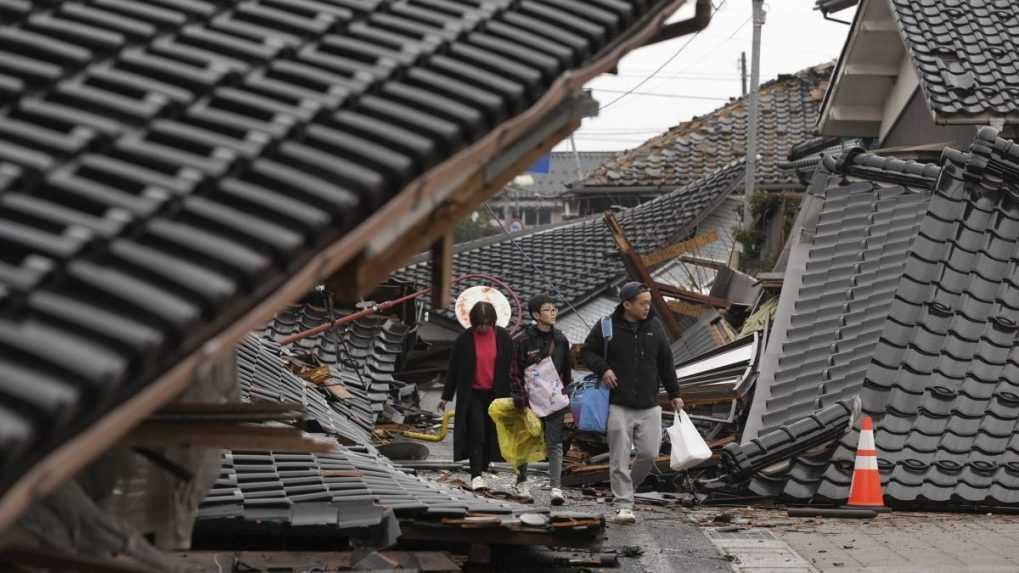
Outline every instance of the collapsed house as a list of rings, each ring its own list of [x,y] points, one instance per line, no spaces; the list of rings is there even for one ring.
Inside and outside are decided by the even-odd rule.
[[[827,139],[848,137],[868,140],[875,156],[858,150],[830,153],[820,165],[812,158],[789,162],[801,175],[816,169],[789,242],[768,280],[779,282],[781,293],[740,444],[727,446],[721,457],[730,481],[742,493],[800,502],[842,503],[848,494],[861,412],[874,418],[878,461],[887,502],[896,507],[1000,511],[1016,504],[1013,442],[1016,418],[1011,386],[1014,318],[1012,263],[1015,247],[1013,197],[1017,162],[1011,138],[1015,136],[1014,89],[1005,78],[1012,68],[1008,46],[1015,45],[1014,14],[982,2],[935,3],[862,0],[820,110],[818,147]],[[826,16],[856,2],[817,2]]]
[[[335,373],[352,395],[349,411],[338,411],[332,397],[324,404],[303,388],[301,407],[255,403],[257,368],[245,395],[253,402],[241,403],[235,345],[277,311],[323,282],[350,301],[367,294],[408,257],[434,245],[438,264],[432,282],[438,294],[448,289],[448,269],[442,264],[453,224],[577,127],[597,106],[581,86],[639,46],[697,31],[710,21],[710,2],[698,0],[695,18],[664,24],[685,1],[567,3],[486,1],[443,4],[344,0],[326,3],[259,0],[237,4],[199,0],[186,2],[3,3],[0,57],[0,387],[0,531],[27,533],[37,560],[127,554],[154,568],[170,567],[143,535],[163,549],[188,547],[197,504],[218,479],[218,492],[235,479],[245,507],[262,498],[292,501],[286,460],[271,443],[291,452],[307,446],[300,471],[326,473],[339,464],[396,477],[384,461],[339,442],[359,442],[389,383],[387,370],[366,360],[376,377],[355,382],[344,367]],[[252,495],[248,471],[263,463],[284,482]],[[110,495],[132,490],[142,510],[123,509]],[[217,478],[221,450],[229,450],[224,473]],[[293,516],[322,520],[330,509]],[[308,451],[328,445],[337,452]]]
[[[757,465],[747,486],[753,493],[799,501],[842,502],[848,497],[858,426],[844,433],[847,415],[826,419],[840,437],[834,448],[815,449],[818,444],[795,444],[802,436],[791,430],[799,421],[845,405],[858,397],[863,413],[872,416],[886,500],[894,506],[995,510],[1015,505],[1019,480],[1013,448],[1019,412],[1014,375],[1019,286],[1012,275],[1019,228],[1014,191],[1019,183],[1019,155],[1014,144],[985,127],[965,151],[945,150],[940,167],[853,153],[819,171],[790,248],[785,284],[771,339],[759,373],[754,403],[740,446],[728,446],[734,473],[746,477],[751,464],[764,459],[769,449],[784,449],[785,455]]]

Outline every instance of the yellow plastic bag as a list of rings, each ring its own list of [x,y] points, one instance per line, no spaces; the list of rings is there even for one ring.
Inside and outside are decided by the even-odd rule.
[[[511,398],[501,398],[492,401],[488,411],[496,426],[501,454],[505,461],[515,468],[525,463],[545,460],[546,452],[541,421],[530,409],[520,410],[516,409]]]

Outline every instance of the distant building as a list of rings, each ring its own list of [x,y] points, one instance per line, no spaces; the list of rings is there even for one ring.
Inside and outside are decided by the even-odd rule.
[[[548,173],[527,173],[518,177],[492,200],[488,202],[507,228],[511,228],[517,220],[519,224],[517,230],[528,227],[558,223],[571,216],[566,210],[566,204],[560,196],[567,189],[567,185],[584,177],[604,162],[615,156],[616,152],[551,152]]]

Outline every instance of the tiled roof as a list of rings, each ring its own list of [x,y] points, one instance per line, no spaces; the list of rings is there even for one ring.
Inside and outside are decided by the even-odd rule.
[[[674,127],[664,134],[654,137],[636,149],[621,153],[597,169],[581,183],[583,187],[662,187],[666,190],[686,184],[716,170],[722,165],[745,156],[745,147],[748,98],[744,96],[715,111]],[[832,63],[818,65],[768,82],[760,87],[760,119],[758,150],[761,160],[757,163],[756,179],[759,184],[799,185],[794,174],[780,169],[778,164],[786,159],[793,146],[812,136],[820,104],[833,68]]]
[[[507,283],[523,301],[537,294],[554,292],[551,282],[565,300],[577,305],[602,292],[623,277],[625,272],[618,250],[604,221],[598,217],[529,234],[471,244],[453,255],[453,276],[481,272],[493,275]],[[690,233],[701,220],[726,198],[742,179],[743,163],[736,162],[682,188],[633,208],[620,212],[617,216],[633,247],[640,253],[646,254]],[[399,270],[394,276],[423,285],[430,284],[430,263],[427,258]],[[470,285],[468,280],[455,285],[453,297]],[[536,271],[531,261],[541,270]]]
[[[515,117],[515,130],[501,132],[510,140],[532,122],[549,118],[546,107],[527,117],[522,111],[567,100],[567,94],[556,80],[619,47],[618,40],[653,25],[652,15],[675,9],[678,3],[597,1],[592,3],[533,1],[432,2],[363,0],[297,1],[22,2],[0,2],[0,227],[0,445],[0,492],[4,493],[27,469],[174,367],[166,385],[181,384],[194,361],[181,361],[214,336],[235,337],[231,325],[270,295],[281,301],[352,256],[363,241],[342,252],[350,231],[384,206],[411,213],[393,199],[427,171],[442,165],[470,144],[477,164],[509,149],[485,137]],[[424,186],[435,198],[437,178]],[[320,256],[331,245],[329,262]]]
[[[1019,22],[1014,3],[1006,0],[888,0],[919,78],[930,109],[942,120],[969,123],[986,123],[988,117],[1008,116],[1012,121],[1019,120]]]

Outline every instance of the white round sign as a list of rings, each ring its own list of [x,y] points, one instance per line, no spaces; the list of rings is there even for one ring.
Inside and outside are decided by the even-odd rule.
[[[509,325],[512,313],[509,301],[500,291],[492,287],[479,285],[468,288],[459,295],[455,303],[454,311],[458,321],[465,328],[470,328],[470,311],[477,302],[488,302],[494,306],[497,316],[497,325],[504,328]]]

